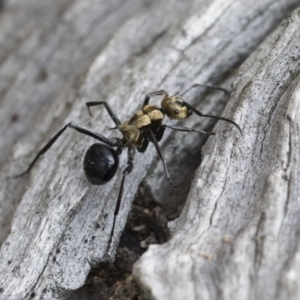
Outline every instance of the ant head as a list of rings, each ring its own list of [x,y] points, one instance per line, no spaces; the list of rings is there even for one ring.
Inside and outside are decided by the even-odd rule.
[[[181,97],[176,95],[172,96],[170,96],[166,95],[162,101],[161,106],[165,114],[171,119],[184,119],[191,115],[192,114],[192,110],[187,107]]]

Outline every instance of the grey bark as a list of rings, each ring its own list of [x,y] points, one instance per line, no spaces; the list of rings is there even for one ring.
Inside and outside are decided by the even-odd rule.
[[[223,113],[232,114],[234,119],[242,126],[244,133],[242,137],[221,129],[221,124],[216,127],[221,134],[216,138],[210,138],[202,151],[202,162],[197,172],[185,206],[180,218],[172,224],[174,235],[169,242],[161,246],[152,245],[146,254],[136,263],[134,274],[156,299],[299,299],[299,236],[300,217],[299,205],[300,195],[300,150],[299,146],[300,105],[300,60],[299,44],[300,36],[300,9],[298,9],[253,53],[240,69],[238,78],[235,84],[230,102]]]
[[[160,182],[165,179],[155,160],[156,155],[152,146],[145,155],[136,156],[134,173],[128,178],[112,243],[108,245],[115,203],[123,168],[126,164],[126,154],[122,157],[119,171],[113,180],[105,186],[91,186],[84,177],[81,165],[85,149],[94,141],[70,130],[39,161],[28,177],[16,179],[6,177],[23,171],[43,144],[66,123],[70,121],[92,128],[110,138],[117,133],[106,130],[113,125],[104,109],[95,109],[94,118],[90,119],[84,107],[85,102],[99,99],[108,101],[122,120],[126,120],[139,108],[146,93],[162,88],[174,93],[196,82],[229,86],[236,75],[236,69],[259,44],[299,3],[294,0],[248,2],[244,1],[125,1],[43,1],[4,1],[0,24],[0,92],[0,172],[0,240],[2,244],[0,255],[0,299],[65,299],[67,291],[75,290],[83,285],[92,265],[105,261],[112,261],[135,194],[142,179],[148,174],[146,183],[159,201],[171,193]],[[297,83],[299,52],[298,43],[299,11],[296,11],[249,59],[240,71],[232,96],[223,115],[233,119],[243,127],[244,136],[240,137],[232,126],[219,123],[217,137],[210,138],[203,152],[203,158],[183,212],[173,225],[174,237],[164,246],[152,246],[136,266],[135,275],[156,299],[272,299],[299,295],[296,281],[298,236],[297,196],[299,184],[297,175],[299,156],[297,149],[298,126]],[[189,170],[180,159],[186,160],[185,152],[197,149],[204,141],[200,135],[175,135],[167,131],[163,148],[170,165],[179,165],[181,169],[171,168],[175,180],[185,186],[184,192],[176,197],[166,197],[181,203],[190,185],[181,177]],[[220,114],[225,104],[219,95],[196,104],[203,94],[191,93],[188,100],[206,113]],[[208,126],[208,121],[193,117],[185,126]]]

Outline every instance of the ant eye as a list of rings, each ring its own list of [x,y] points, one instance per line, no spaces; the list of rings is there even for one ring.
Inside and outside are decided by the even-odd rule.
[[[179,114],[179,110],[174,110],[174,114]]]

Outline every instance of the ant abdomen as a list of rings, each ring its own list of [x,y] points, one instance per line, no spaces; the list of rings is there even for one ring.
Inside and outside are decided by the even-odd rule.
[[[104,144],[96,143],[91,146],[87,151],[85,155],[83,165],[85,174],[88,180],[92,184],[97,185],[101,185],[106,183],[112,179],[116,172],[119,164],[119,159],[116,151],[112,148]]]

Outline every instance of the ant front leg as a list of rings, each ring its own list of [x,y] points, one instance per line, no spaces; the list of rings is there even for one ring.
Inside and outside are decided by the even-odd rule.
[[[144,100],[143,107],[143,108],[150,103],[149,102],[149,101],[152,96],[156,96],[163,95],[164,97],[168,96],[168,93],[164,90],[158,90],[160,91],[153,92],[146,95]]]
[[[100,105],[104,105],[107,111],[111,118],[114,122],[117,127],[121,125],[121,123],[119,119],[112,110],[108,103],[104,101],[100,101],[102,102],[87,102],[86,105],[90,116],[92,116],[92,114],[90,110],[90,107]]]
[[[172,126],[164,124],[160,127],[167,128],[177,131],[188,132],[196,132],[208,135],[215,135],[215,132],[205,132],[207,131],[198,130],[191,128],[179,126]]]
[[[222,91],[227,95],[231,94],[226,89],[219,87],[213,86],[202,84],[193,84],[193,85],[183,92],[180,96],[182,97],[188,92],[192,89],[196,87],[203,87],[205,88],[218,90]]]
[[[123,174],[123,175],[120,187],[116,204],[114,212],[114,215],[113,224],[109,241],[109,245],[111,241],[113,236],[115,226],[116,218],[118,214],[120,207],[121,202],[123,194],[125,180],[126,176],[132,172],[133,168],[133,162],[135,154],[135,148],[131,147],[128,147],[128,152],[127,167],[124,169]]]
[[[116,146],[116,142],[113,142],[101,135],[96,132],[90,130],[83,127],[81,127],[71,122],[66,125],[50,139],[50,140],[38,153],[27,169],[27,170],[22,173],[18,175],[14,176],[14,178],[17,178],[29,173],[32,168],[41,155],[42,155],[47,152],[50,148],[60,136],[68,127],[74,129],[79,132],[94,138],[112,147]]]

